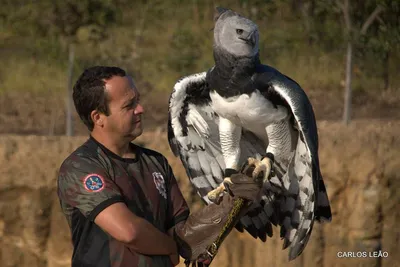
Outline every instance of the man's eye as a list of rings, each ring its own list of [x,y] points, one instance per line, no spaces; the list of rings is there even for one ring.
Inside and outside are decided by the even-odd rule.
[[[133,102],[129,103],[129,104],[124,107],[126,108],[132,108],[134,106],[134,102]]]

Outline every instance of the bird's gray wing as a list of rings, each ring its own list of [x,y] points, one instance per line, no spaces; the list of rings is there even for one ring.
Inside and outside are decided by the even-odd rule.
[[[219,137],[218,122],[219,118],[212,108],[209,94],[209,90],[206,80],[206,72],[203,72],[185,77],[181,79],[175,84],[174,89],[170,97],[169,106],[168,137],[170,146],[176,157],[179,156],[185,168],[192,185],[205,203],[209,204],[210,202],[206,194],[217,187],[223,180],[223,171],[225,168]],[[272,236],[272,227],[271,222],[274,223],[273,194],[266,193],[260,203],[255,203],[251,209],[240,221],[235,227],[240,231],[246,230],[254,237],[258,237],[265,241],[267,235]],[[259,158],[266,153],[266,145],[262,141],[249,131],[243,130],[240,145],[241,150],[240,163],[244,163],[248,157],[254,157]]]
[[[218,129],[215,120],[218,119],[210,106],[209,89],[205,81],[206,73],[204,72],[185,77],[179,80],[175,85],[169,101],[168,139],[171,148],[175,155],[180,157],[190,181],[194,188],[206,203],[210,202],[206,196],[208,192],[216,188],[223,180],[221,166],[224,166],[223,158],[219,148]]]
[[[257,77],[258,87],[264,86],[269,91],[267,95],[278,103],[285,105],[292,114],[292,125],[295,136],[295,143],[294,148],[286,166],[283,167],[284,171],[278,174],[279,183],[283,185],[283,191],[276,195],[280,208],[274,211],[278,214],[279,222],[281,226],[281,236],[284,240],[283,248],[289,247],[289,259],[292,260],[302,253],[308,241],[315,221],[331,220],[331,212],[326,190],[321,173],[319,165],[318,150],[318,136],[315,118],[311,103],[302,88],[294,81],[286,76],[270,68]]]

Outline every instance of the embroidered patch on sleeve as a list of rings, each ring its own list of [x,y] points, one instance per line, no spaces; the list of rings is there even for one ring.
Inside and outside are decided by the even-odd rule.
[[[105,186],[104,178],[101,176],[97,174],[88,174],[84,179],[83,184],[86,191],[91,192],[99,192],[103,190]]]

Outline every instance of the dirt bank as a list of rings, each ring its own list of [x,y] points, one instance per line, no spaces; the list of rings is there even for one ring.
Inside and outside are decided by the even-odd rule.
[[[321,169],[326,182],[334,216],[332,223],[314,228],[312,237],[303,255],[287,265],[287,251],[281,251],[282,243],[276,234],[265,243],[234,231],[227,239],[215,260],[214,266],[275,266],[377,266],[398,266],[400,259],[398,248],[400,244],[400,194],[398,190],[400,186],[400,121],[357,121],[348,127],[335,123],[319,121]],[[87,138],[83,136],[71,138],[57,136],[52,137],[0,135],[0,266],[9,267],[68,267],[71,254],[71,249],[66,221],[60,211],[55,192],[55,180],[60,163],[75,148]],[[195,209],[198,198],[192,195],[188,182],[179,161],[173,157],[169,150],[164,131],[143,134],[137,142],[163,152],[169,159],[185,197]],[[388,252],[388,257],[363,257],[359,258],[339,257],[344,252],[380,252]]]

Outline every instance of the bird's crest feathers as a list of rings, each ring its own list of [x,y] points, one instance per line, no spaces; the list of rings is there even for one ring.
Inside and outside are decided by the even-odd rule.
[[[233,12],[232,11],[226,8],[221,7],[217,7],[214,14],[214,22],[215,22],[220,18],[223,13],[231,11],[229,12]]]

